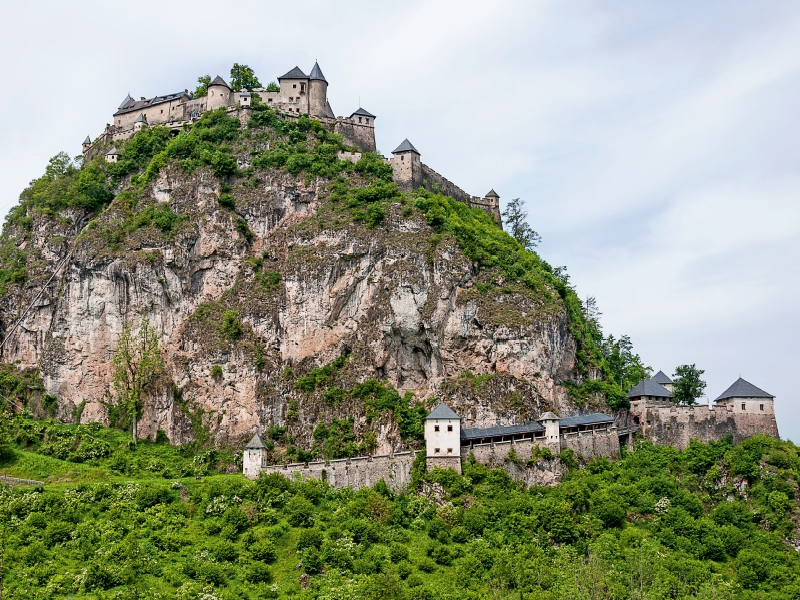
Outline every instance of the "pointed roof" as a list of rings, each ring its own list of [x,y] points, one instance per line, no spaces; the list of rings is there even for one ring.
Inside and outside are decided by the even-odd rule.
[[[537,421],[552,420],[560,420],[560,417],[559,417],[552,412],[551,411],[547,411],[538,418]]]
[[[126,97],[123,102],[122,102],[118,108],[118,109],[122,109],[125,106],[130,102],[133,102],[133,100],[129,93],[128,93]]]
[[[218,74],[214,79],[214,80],[209,83],[209,87],[214,86],[223,86],[229,89],[230,89],[230,87]]]
[[[639,382],[627,395],[628,398],[646,396],[666,398],[672,398],[673,396],[668,390],[658,383],[650,379],[646,379]]]
[[[362,108],[358,107],[360,108],[354,112],[350,115],[350,119],[351,118],[356,115],[361,116],[371,117],[372,118],[377,118],[372,114]]]
[[[143,123],[147,124],[147,119],[144,113],[140,113],[139,117],[133,122],[136,123]]]
[[[715,402],[718,401],[731,398],[774,398],[774,396],[764,391],[743,379],[740,376],[728,389],[715,399]]]
[[[666,384],[673,384],[673,380],[662,371],[660,370],[650,379],[661,385]]]
[[[245,449],[263,449],[268,448],[259,434],[260,433],[255,433],[255,434],[248,444],[246,445]]]
[[[89,144],[91,144],[91,140],[89,135],[87,135],[86,138],[83,143],[84,145]]]
[[[426,420],[431,419],[455,419],[460,420],[459,416],[442,401],[426,418]]]
[[[486,195],[485,197],[489,198],[490,197],[498,198],[499,200],[499,196],[492,188]]]
[[[414,146],[410,142],[407,138],[391,153],[393,154],[410,151],[414,152],[419,155],[420,154]]]
[[[308,78],[299,67],[296,66],[284,75],[278,78],[279,82],[282,79],[308,79]]]
[[[120,153],[115,146],[114,147],[105,154],[107,155],[119,155]]]
[[[308,78],[311,80],[319,80],[323,81],[327,84],[328,83],[323,74],[319,66],[317,61],[315,61],[315,64]]]
[[[324,109],[323,112],[323,116],[333,119],[336,119],[335,114],[332,109],[328,100],[326,100],[326,104]]]

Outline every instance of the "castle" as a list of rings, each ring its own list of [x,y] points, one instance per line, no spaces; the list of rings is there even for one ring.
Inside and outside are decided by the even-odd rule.
[[[249,118],[254,94],[263,103],[280,112],[284,117],[297,119],[302,115],[318,120],[342,136],[345,145],[353,147],[356,151],[340,153],[339,158],[357,162],[364,152],[376,152],[375,129],[376,116],[360,107],[347,117],[335,116],[327,97],[328,82],[316,61],[308,76],[297,66],[278,78],[279,90],[258,89],[235,91],[218,75],[208,84],[206,95],[194,99],[187,89],[180,92],[136,100],[128,94],[112,116],[112,121],[94,141],[88,136],[82,144],[83,155],[86,160],[118,141],[129,139],[144,126],[165,126],[176,135],[188,124],[195,122],[206,112],[221,109],[236,116],[245,124]],[[405,192],[422,187],[444,193],[473,207],[482,209],[499,223],[501,221],[499,197],[493,189],[483,197],[472,196],[421,162],[420,152],[406,138],[392,153],[392,158],[383,158],[392,168],[394,182]],[[106,161],[117,162],[119,152],[114,145],[110,151],[104,151]]]
[[[604,413],[578,414],[562,417],[548,411],[534,421],[520,424],[477,428],[462,428],[460,415],[442,402],[425,418],[424,433],[427,468],[450,468],[460,473],[464,462],[471,459],[494,468],[504,468],[512,478],[527,483],[540,484],[559,480],[556,474],[545,472],[558,468],[552,464],[539,465],[539,459],[569,450],[583,459],[599,456],[617,456],[623,447],[631,448],[635,433],[660,445],[671,445],[680,449],[687,447],[691,438],[707,442],[732,435],[735,443],[759,433],[778,438],[772,395],[739,378],[708,407],[683,406],[672,403],[673,381],[660,370],[652,379],[643,380],[628,393],[631,405],[629,414],[614,417]],[[243,474],[253,479],[260,473],[279,473],[287,477],[308,477],[326,481],[335,488],[348,487],[359,488],[373,485],[383,479],[391,489],[400,490],[409,483],[416,452],[408,451],[383,455],[283,465],[266,465],[267,446],[257,432],[246,446],[243,456]]]

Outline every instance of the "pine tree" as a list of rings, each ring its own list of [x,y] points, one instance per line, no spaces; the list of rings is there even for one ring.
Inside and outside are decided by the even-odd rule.
[[[531,251],[540,244],[541,238],[537,232],[531,228],[527,221],[528,214],[524,209],[524,203],[518,198],[510,201],[502,215],[503,221],[506,225],[507,230],[522,246]]]

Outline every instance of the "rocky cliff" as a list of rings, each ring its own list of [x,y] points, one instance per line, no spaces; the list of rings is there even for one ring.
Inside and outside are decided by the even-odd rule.
[[[236,443],[270,427],[277,452],[325,444],[317,424],[336,425],[344,439],[362,449],[384,452],[417,443],[401,429],[409,406],[429,407],[434,397],[447,399],[471,427],[533,418],[546,409],[568,410],[571,405],[562,381],[580,381],[587,367],[576,368],[576,343],[567,308],[547,276],[538,285],[520,283],[489,261],[470,258],[462,237],[439,223],[433,209],[391,186],[377,156],[358,167],[330,155],[341,142],[315,124],[279,123],[266,110],[266,117],[220,139],[198,138],[228,161],[226,169],[199,152],[184,158],[180,150],[203,131],[201,123],[173,140],[155,128],[124,145],[122,165],[106,165],[99,159],[81,169],[62,165],[38,193],[34,183],[4,228],[2,317],[5,336],[39,291],[45,289],[2,348],[2,360],[23,370],[39,368],[46,392],[56,396],[60,420],[105,421],[114,402],[111,361],[122,326],[147,314],[160,333],[164,373],[148,392],[139,435],[153,438],[160,428],[177,444],[210,434],[218,443]],[[107,191],[95,204],[63,199],[90,168]],[[222,114],[205,127],[238,129],[238,121]],[[312,162],[298,168],[291,163],[294,156],[311,156]],[[497,226],[465,209],[483,227]],[[314,165],[324,151],[324,168]],[[65,265],[46,283],[66,257]],[[61,181],[65,190],[50,189]]]

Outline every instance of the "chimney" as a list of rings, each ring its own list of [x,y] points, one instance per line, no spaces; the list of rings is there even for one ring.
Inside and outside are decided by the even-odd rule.
[[[141,102],[142,101],[146,100],[146,98],[144,97],[140,97]]]

